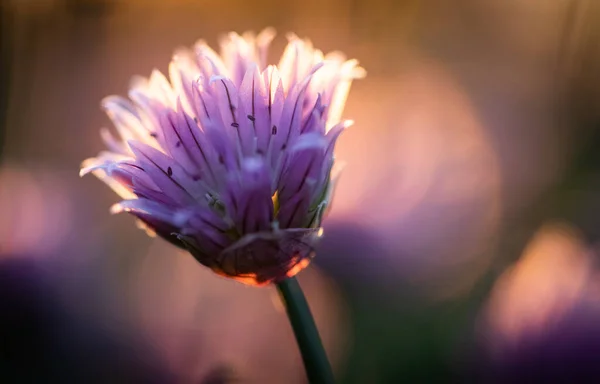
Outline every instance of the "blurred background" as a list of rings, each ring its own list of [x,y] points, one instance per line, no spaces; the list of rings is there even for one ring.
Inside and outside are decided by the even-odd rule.
[[[132,75],[148,75],[154,67],[165,72],[173,50],[203,37],[216,47],[219,36],[228,31],[260,30],[271,25],[279,32],[271,53],[273,59],[282,51],[287,31],[309,38],[323,51],[340,50],[359,60],[369,76],[354,83],[344,115],[357,123],[340,140],[336,156],[346,164],[316,261],[300,276],[340,383],[455,382],[576,382],[600,377],[600,271],[598,267],[600,226],[600,3],[595,0],[454,0],[296,0],[292,1],[122,0],[1,0],[0,5],[0,373],[4,382],[306,383],[292,333],[274,288],[250,288],[212,275],[186,254],[136,229],[128,215],[111,216],[107,210],[119,198],[94,177],[78,178],[79,163],[103,149],[98,129],[111,124],[98,105],[104,95],[125,94]]]

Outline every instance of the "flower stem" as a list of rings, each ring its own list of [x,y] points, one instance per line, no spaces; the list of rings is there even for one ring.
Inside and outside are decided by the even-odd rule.
[[[316,326],[308,304],[301,288],[295,277],[292,277],[277,283],[277,288],[284,304],[300,350],[303,360],[308,379],[311,384],[333,384],[334,380],[333,373],[324,349]]]

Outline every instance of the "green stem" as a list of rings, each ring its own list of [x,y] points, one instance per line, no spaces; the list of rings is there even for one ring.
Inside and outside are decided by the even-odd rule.
[[[308,379],[311,384],[333,384],[334,380],[333,373],[324,349],[316,326],[308,304],[301,288],[295,277],[291,277],[276,284],[284,304],[298,344],[303,360]]]

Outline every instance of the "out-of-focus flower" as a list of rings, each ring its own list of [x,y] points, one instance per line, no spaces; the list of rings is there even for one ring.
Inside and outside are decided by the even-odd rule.
[[[352,123],[339,120],[351,82],[365,73],[355,60],[346,60],[342,54],[336,52],[325,55],[309,42],[291,35],[278,66],[266,66],[267,49],[275,34],[270,28],[257,35],[231,33],[221,41],[221,55],[214,52],[203,40],[196,43],[193,51],[181,49],[176,52],[169,67],[170,82],[156,69],[148,79],[136,77],[129,92],[130,101],[114,95],[104,99],[103,105],[122,138],[116,140],[107,129],[102,130],[102,136],[110,151],[83,162],[81,174],[92,172],[108,184],[125,200],[113,207],[112,212],[126,211],[136,216],[145,227],[177,245],[188,249],[197,260],[219,274],[253,285],[262,285],[294,275],[306,266],[313,255],[313,247],[321,232],[320,223],[330,202],[335,176],[333,150],[339,134]]]
[[[72,202],[69,198],[68,188],[64,187],[65,182],[55,170],[46,169],[42,172],[27,169],[13,165],[4,165],[0,169],[0,257],[12,255],[33,255],[39,257],[52,255],[67,243],[68,236],[73,227],[74,216]]]
[[[486,319],[490,329],[499,337],[489,338],[498,352],[503,351],[540,337],[547,333],[588,294],[594,270],[592,252],[583,239],[573,227],[563,224],[547,224],[538,231],[526,248],[520,260],[509,270],[503,274],[495,285],[491,295],[486,314]]]
[[[410,282],[413,289],[435,299],[450,298],[466,294],[488,269],[502,212],[501,188],[503,183],[498,155],[489,138],[487,122],[481,118],[467,88],[440,62],[408,50],[399,76],[382,76],[361,84],[360,97],[350,98],[347,106],[360,127],[369,124],[369,130],[359,129],[348,131],[337,146],[336,154],[348,162],[335,196],[335,208],[324,225],[327,236],[322,242],[320,265],[329,272],[352,280],[384,283]],[[344,267],[339,267],[342,258]]]
[[[545,224],[535,235],[525,249],[521,258],[515,265],[502,275],[495,285],[480,321],[481,342],[478,367],[482,382],[595,382],[600,374],[600,326],[600,297],[598,287],[598,270],[595,260],[597,255],[595,250],[578,230],[570,224]]]

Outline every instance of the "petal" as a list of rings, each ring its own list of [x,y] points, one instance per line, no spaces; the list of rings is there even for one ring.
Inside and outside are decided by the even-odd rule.
[[[326,137],[328,145],[327,146],[327,156],[332,156],[337,140],[342,132],[350,127],[354,124],[354,120],[345,120],[335,125],[327,132]]]
[[[231,80],[227,78],[219,76],[213,76],[210,81],[213,90],[214,102],[219,110],[220,118],[224,131],[226,131],[233,143],[239,143],[239,136],[238,132],[239,124],[237,117],[238,99],[237,89]],[[215,122],[215,117],[210,118]]]
[[[190,144],[190,140],[188,140],[190,135],[185,118],[171,110],[166,110],[160,118],[161,127],[165,138],[165,149],[168,154],[185,169],[187,173],[195,179],[200,179],[201,173],[197,163],[196,164],[195,159],[191,154],[189,148]],[[184,137],[182,134],[189,133]],[[182,108],[180,103],[178,108]]]
[[[129,145],[135,155],[137,160],[141,165],[160,190],[170,197],[176,202],[182,206],[193,205],[196,201],[190,193],[191,182],[192,180],[188,177],[183,169],[176,161],[157,150],[149,146],[139,142],[131,141]]]
[[[236,118],[237,124],[234,128],[237,132],[236,138],[239,144],[240,153],[242,158],[254,156],[257,151],[257,138],[255,132],[254,122],[248,117],[250,116],[244,104],[239,104],[236,110]]]
[[[123,139],[118,139],[114,136],[110,130],[106,128],[102,128],[100,131],[100,135],[103,141],[110,151],[114,153],[118,153],[124,155],[132,154],[131,153],[126,143],[121,140]]]
[[[102,100],[101,105],[117,129],[123,141],[125,142],[129,140],[147,140],[148,136],[148,131],[141,122],[133,104],[124,98],[117,96],[108,96]]]
[[[261,77],[257,66],[252,66],[246,73],[239,90],[239,104],[247,114],[245,118],[249,120],[252,126],[253,133],[256,138],[256,152],[261,155],[266,154],[271,136],[271,129],[269,115],[269,103],[263,78]]]
[[[320,64],[313,68],[310,74],[289,93],[284,103],[283,109],[279,123],[277,133],[273,136],[272,152],[273,158],[278,158],[281,151],[285,150],[291,141],[295,139],[300,133],[302,113],[302,109],[307,88],[310,83],[312,76],[321,66]]]
[[[192,89],[196,81],[200,75],[200,72],[193,55],[188,49],[179,49],[175,54],[169,66],[169,76],[177,97],[177,102],[181,102],[185,111],[189,114],[196,115],[193,106],[193,93]]]
[[[287,94],[296,85],[299,80],[298,77],[299,58],[301,41],[295,35],[291,34],[288,37],[288,43],[285,48],[281,58],[277,67],[279,68],[282,77],[284,88]]]
[[[271,187],[270,170],[263,158],[259,156],[245,159],[242,165],[239,175],[233,175],[229,180],[227,192],[223,196],[227,212],[235,223],[239,233],[246,233],[270,230],[273,217],[273,205],[271,191]]]
[[[217,161],[217,157],[213,149],[207,141],[205,136],[200,130],[196,122],[185,113],[181,104],[178,104],[178,111],[168,111],[162,118],[162,124],[164,131],[166,146],[171,157],[181,164],[189,175],[196,181],[200,180],[208,185],[215,185],[215,179],[213,169]]]
[[[315,102],[312,108],[307,115],[303,120],[302,126],[300,129],[300,134],[315,132],[321,134],[325,134],[325,122],[323,118],[324,107],[322,104],[322,99],[320,94],[318,94],[315,100]]]
[[[203,80],[203,85],[206,89],[209,79],[213,76],[225,76],[229,75],[229,71],[218,54],[211,48],[208,45],[204,40],[198,40],[194,46],[194,51],[195,51],[198,64]]]
[[[131,213],[135,215],[143,214],[156,220],[170,225],[175,228],[179,228],[184,225],[185,225],[191,216],[191,212],[146,199],[142,198],[121,201],[111,207],[111,213],[116,214],[116,213],[125,212]]]
[[[284,229],[291,228],[300,228],[306,226],[309,219],[308,216],[308,212],[310,205],[310,184],[305,183],[296,193],[286,200],[280,202],[280,208],[278,212],[277,218],[280,228]]]
[[[263,73],[264,81],[267,89],[268,105],[268,110],[270,119],[269,128],[270,135],[276,135],[278,131],[277,125],[278,125],[281,118],[285,98],[284,94],[282,81],[277,68],[273,66],[269,66]]]
[[[175,93],[169,82],[162,72],[156,69],[154,69],[151,74],[148,84],[149,86],[148,90],[151,97],[158,100],[167,106],[174,107],[176,99]]]
[[[97,157],[84,160],[80,172],[80,176],[83,176],[89,173],[93,174],[101,180],[117,193],[120,197],[128,199],[136,197],[128,186],[112,176],[107,172],[107,168],[111,167],[114,163],[128,158],[128,157],[118,154],[107,152],[103,152]]]
[[[132,87],[129,92],[129,96],[137,105],[140,119],[148,132],[149,139],[141,141],[158,149],[164,144],[164,136],[160,124],[160,117],[164,112],[167,107],[158,101],[151,98],[137,87]]]
[[[276,34],[275,29],[268,27],[261,31],[258,35],[256,39],[257,52],[259,68],[262,69],[266,68],[268,49],[270,45]]]
[[[254,37],[248,34],[246,35],[246,39],[234,32],[230,32],[228,35],[220,40],[221,52],[221,56],[225,65],[229,70],[229,74],[231,79],[235,85],[241,84],[244,75],[249,65],[256,60],[255,56]]]
[[[307,212],[314,194],[314,189],[325,182],[322,172],[327,144],[326,139],[317,134],[307,134],[301,136],[293,146],[287,158],[278,183],[278,196],[281,208],[278,215],[278,219],[283,228],[300,225]]]
[[[213,212],[209,209],[196,209],[186,224],[181,230],[181,234],[180,239],[189,245],[193,245],[195,251],[200,251],[199,254],[192,253],[196,256],[201,256],[200,262],[206,265],[213,259],[225,248],[231,244],[231,240],[226,233],[229,229],[225,222]]]
[[[330,66],[335,73],[329,74],[328,81],[329,85],[325,89],[326,98],[323,103],[329,106],[326,108],[327,121],[327,130],[340,120],[352,82],[352,80],[364,77],[366,72],[359,66],[357,60],[348,60],[342,64]]]

